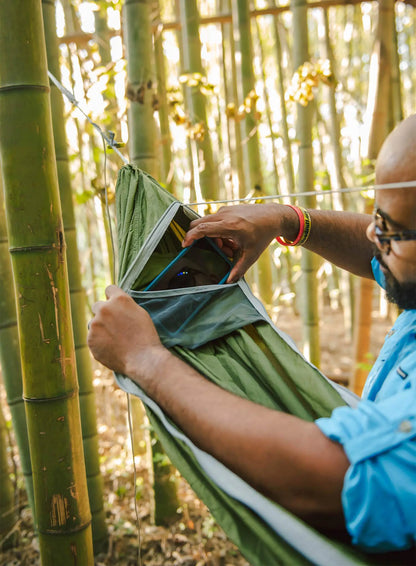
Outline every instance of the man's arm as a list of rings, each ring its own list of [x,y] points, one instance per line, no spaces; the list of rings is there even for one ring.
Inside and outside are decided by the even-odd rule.
[[[183,245],[188,246],[196,239],[206,236],[219,238],[226,252],[236,256],[238,260],[231,273],[228,282],[234,281],[241,277],[256,260],[271,241],[277,236],[282,236],[291,241],[295,239],[299,229],[299,220],[297,214],[291,207],[274,203],[266,204],[251,204],[223,207],[215,214],[191,222],[191,228],[185,237]],[[366,230],[371,221],[371,216],[346,212],[309,210],[311,218],[311,230],[310,235],[304,247],[318,254],[337,265],[357,275],[372,278],[371,261],[373,254],[371,242],[366,238]]]
[[[149,315],[127,295],[115,286],[107,288],[108,301],[94,305],[95,316],[90,325],[88,344],[95,358],[109,368],[128,376],[139,384],[164,410],[183,431],[201,448],[214,456],[261,492],[301,517],[318,526],[343,527],[341,493],[344,476],[349,464],[342,447],[325,436],[316,425],[293,416],[274,411],[231,394],[213,384],[162,346]]]

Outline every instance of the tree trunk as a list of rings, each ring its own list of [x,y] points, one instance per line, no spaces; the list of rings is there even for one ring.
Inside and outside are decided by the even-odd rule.
[[[251,104],[251,111],[241,119],[241,133],[243,149],[245,183],[253,197],[264,195],[264,186],[258,134],[258,120],[255,105],[256,100],[255,89],[255,80],[253,68],[253,53],[250,20],[249,5],[247,0],[232,0],[232,9],[236,58],[236,65],[238,96],[237,109],[245,104]],[[261,255],[256,264],[258,279],[258,293],[265,304],[270,307],[273,302],[273,282],[271,270],[271,255],[268,247]]]
[[[11,532],[17,520],[17,510],[15,504],[15,494],[13,482],[11,480],[7,454],[8,437],[6,424],[0,402],[0,551],[12,543],[12,539]]]
[[[295,190],[295,185],[291,142],[289,136],[287,120],[287,112],[285,100],[285,94],[284,79],[282,61],[282,49],[281,45],[278,21],[278,16],[273,17],[273,28],[276,52],[276,56],[278,71],[278,87],[280,103],[282,140],[286,155],[283,155],[286,173],[286,178],[287,192],[292,194]]]
[[[132,161],[153,176],[157,176],[156,142],[156,131],[153,113],[150,83],[153,77],[151,56],[152,50],[150,10],[152,0],[141,2],[126,0],[125,5],[125,20],[128,79],[131,93],[129,119],[130,142]],[[153,437],[152,444],[155,500],[154,519],[157,524],[168,524],[177,516],[176,511],[179,506],[176,489],[175,471],[170,462],[163,467],[163,475],[157,469],[168,460],[158,440]],[[140,402],[137,398],[131,398],[131,410],[136,413],[135,424],[139,421],[141,411]]]
[[[17,323],[16,304],[11,261],[9,251],[1,174],[0,175],[0,364],[9,407],[11,413],[12,421],[28,498],[33,517],[35,519],[32,476],[25,410],[22,394],[22,371]]]
[[[301,310],[303,322],[303,346],[305,356],[315,365],[319,367],[320,359],[319,319],[318,310],[318,293],[317,270],[319,261],[316,255],[306,250],[302,250],[301,268],[303,275],[300,280],[302,305]],[[298,187],[298,192],[311,191],[314,186],[314,175],[312,137],[312,121],[313,105],[309,104],[305,107],[297,103],[297,120],[296,129],[299,146]],[[307,13],[307,8],[305,0],[291,0],[290,4],[293,16],[293,57],[294,67],[297,68],[309,59]],[[306,207],[315,208],[316,204],[315,196],[300,198],[301,204]]]
[[[127,66],[127,96],[130,100],[129,113],[129,144],[131,161],[139,167],[153,176],[157,176],[156,137],[156,129],[153,114],[152,102],[153,76],[152,47],[150,15],[151,0],[139,2],[135,0],[126,0],[124,7],[124,17]]]
[[[245,180],[243,163],[244,163],[240,124],[235,117],[228,116],[227,121],[227,130],[228,134],[230,162],[233,194],[230,198],[243,198],[247,196],[246,180]],[[236,69],[235,54],[235,45],[232,26],[229,22],[221,25],[222,33],[223,71],[224,81],[225,103],[228,109],[230,104],[235,110],[238,106],[238,95]],[[219,0],[220,8],[220,13],[224,12],[230,8],[230,0]]]
[[[55,565],[93,564],[91,525],[81,432],[74,350],[71,321],[65,247],[62,224],[52,130],[45,45],[41,7],[39,0],[0,2],[0,21],[9,24],[0,28],[0,52],[9,55],[0,59],[0,156],[2,163],[9,239],[16,294],[19,299],[17,312],[23,371],[23,392],[25,400],[41,558],[43,566]]]
[[[85,314],[86,298],[82,283],[76,233],[74,208],[71,185],[64,117],[64,106],[61,92],[52,83],[51,92],[52,119],[59,187],[67,255],[72,318],[80,403],[82,431],[89,499],[92,516],[92,529],[95,554],[103,550],[107,543],[107,533],[103,500],[103,479],[100,472],[96,415],[95,395],[92,380],[91,356],[87,344],[87,323]],[[48,69],[60,81],[59,51],[56,34],[55,5],[46,0],[42,3],[47,55]]]
[[[157,103],[160,127],[160,152],[162,157],[160,168],[160,178],[170,192],[175,195],[175,186],[174,165],[171,146],[172,140],[169,123],[169,112],[166,87],[166,79],[165,62],[163,50],[163,33],[161,29],[157,29],[153,37],[156,70],[157,76]],[[159,0],[154,0],[154,4],[157,15],[157,22],[160,22],[160,9]]]
[[[392,43],[394,20],[394,0],[379,0],[379,10],[375,41],[371,62],[369,90],[367,110],[367,124],[366,129],[369,133],[368,142],[366,149],[366,156],[369,163],[369,173],[374,170],[374,163],[382,144],[388,133],[389,127],[389,109],[391,90],[391,75]],[[357,303],[356,326],[354,340],[354,357],[355,361],[351,383],[353,389],[357,394],[361,394],[368,372],[368,354],[370,350],[371,321],[372,313],[372,301],[374,285],[374,281],[362,279],[360,283]],[[367,212],[371,212],[372,202],[367,202]]]
[[[324,33],[323,42],[323,50],[325,58],[330,61],[331,69],[334,79],[330,84],[324,87],[326,91],[329,109],[329,115],[328,128],[331,142],[331,146],[333,157],[333,165],[331,169],[331,182],[332,188],[338,190],[347,186],[343,172],[344,168],[344,164],[342,155],[341,140],[340,121],[336,105],[335,88],[336,90],[336,81],[335,62],[331,43],[327,8],[322,10],[322,20]],[[354,281],[353,276],[343,270],[339,270],[339,278],[341,303],[344,317],[344,324],[346,331],[350,337],[352,336],[353,320],[353,295]],[[334,196],[335,208],[339,210],[349,210],[349,199],[347,194],[343,193],[340,197]],[[338,270],[335,266],[333,270]]]
[[[203,200],[218,200],[218,176],[215,164],[208,125],[205,95],[201,91],[199,83],[193,86],[184,83],[185,107],[191,123],[191,127],[200,123],[203,129],[203,135],[199,137],[192,134],[190,140],[194,174],[194,180],[196,195],[201,194]],[[199,75],[202,79],[204,75],[201,59],[201,45],[199,33],[199,14],[196,0],[179,0],[179,14],[181,23],[180,44],[182,75]]]

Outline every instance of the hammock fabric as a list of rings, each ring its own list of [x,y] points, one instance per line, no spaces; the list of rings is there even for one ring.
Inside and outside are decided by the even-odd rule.
[[[303,357],[288,337],[275,328],[262,305],[253,295],[244,281],[229,285],[214,285],[162,291],[142,291],[181,250],[181,242],[191,220],[198,216],[195,212],[179,202],[151,177],[131,164],[120,169],[116,189],[116,199],[119,255],[119,285],[150,313],[164,344],[178,356],[216,384],[238,395],[277,410],[286,411],[308,421],[330,415],[335,406],[357,404],[357,399],[352,393],[332,383]],[[145,405],[151,422],[172,462],[209,509],[216,520],[253,566],[266,566],[280,564],[314,564],[333,566],[389,563],[388,559],[379,555],[366,555],[346,544],[329,539],[281,507],[260,494],[211,456],[197,448],[141,389],[127,377],[117,374],[116,379],[122,389],[141,398]],[[399,564],[397,554],[393,563]]]

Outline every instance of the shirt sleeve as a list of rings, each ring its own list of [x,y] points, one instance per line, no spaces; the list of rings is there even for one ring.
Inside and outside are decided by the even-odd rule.
[[[380,552],[410,548],[415,542],[416,536],[416,391],[415,384],[408,381],[396,395],[379,402],[361,401],[357,408],[344,407],[336,408],[330,418],[317,419],[316,423],[323,433],[332,440],[342,444],[350,464],[344,479],[342,502],[346,524],[353,543],[369,551]]]

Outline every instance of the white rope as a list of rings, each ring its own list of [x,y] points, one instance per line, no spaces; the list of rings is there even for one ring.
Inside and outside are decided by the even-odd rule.
[[[313,196],[324,196],[334,194],[346,193],[365,192],[373,190],[413,188],[416,188],[416,179],[413,181],[401,182],[385,184],[376,184],[347,188],[334,189],[321,191],[314,190],[282,194],[266,195],[257,196],[253,193],[246,197],[242,198],[195,202],[187,203],[190,206],[196,206],[218,204],[222,204],[257,201],[264,200],[277,200],[287,198],[296,199],[300,197]]]
[[[125,164],[129,163],[128,159],[119,151],[117,147],[117,143],[114,138],[114,134],[111,132],[106,133],[101,129],[99,125],[94,122],[82,108],[79,103],[71,92],[63,86],[57,78],[48,70],[48,75],[50,79],[55,85],[67,98],[72,104],[78,108],[88,121],[100,134],[105,141],[108,146],[112,148],[115,153],[122,159]]]

